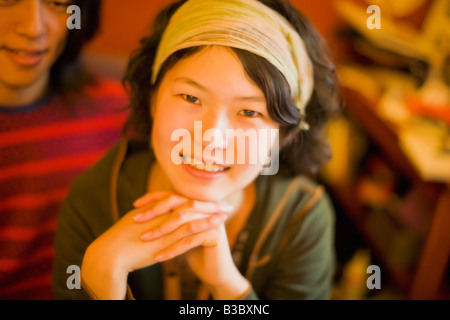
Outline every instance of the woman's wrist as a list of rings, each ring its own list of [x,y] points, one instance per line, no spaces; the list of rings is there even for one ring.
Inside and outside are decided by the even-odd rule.
[[[251,291],[252,287],[250,282],[244,277],[240,273],[235,278],[221,285],[210,286],[210,290],[214,299],[217,300],[240,300],[245,298]]]
[[[123,270],[118,263],[105,259],[105,256],[99,255],[88,248],[83,259],[81,270],[81,281],[86,292],[94,299],[121,300],[125,299],[128,273]]]

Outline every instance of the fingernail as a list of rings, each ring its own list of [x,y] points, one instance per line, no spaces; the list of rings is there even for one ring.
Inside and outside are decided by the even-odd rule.
[[[222,215],[217,215],[213,216],[212,221],[214,223],[219,223],[225,221],[227,219],[227,215],[223,214],[224,215],[220,214]]]
[[[223,211],[231,211],[235,208],[231,205],[226,203],[223,203],[219,204],[219,209]]]
[[[143,213],[140,213],[136,214],[134,217],[133,215],[133,220],[137,221],[141,220],[139,219],[142,218],[144,214]]]
[[[159,254],[153,258],[157,261],[162,261],[167,259],[171,257],[170,256],[166,254]]]
[[[147,196],[148,195],[145,195],[137,199],[133,202],[133,205],[136,207],[138,207],[144,204],[145,204],[145,200]]]
[[[135,207],[139,206],[140,203],[142,198],[140,198],[138,199],[133,202],[133,206],[135,206]]]
[[[152,238],[153,232],[151,231],[149,231],[141,235],[141,239],[145,241],[150,240]]]

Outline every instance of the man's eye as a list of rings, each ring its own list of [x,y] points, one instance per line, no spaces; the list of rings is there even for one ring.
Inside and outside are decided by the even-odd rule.
[[[261,116],[261,112],[260,114],[259,112],[247,109],[243,109],[245,110],[240,111],[240,114],[246,117],[250,117],[252,118],[256,117]]]
[[[74,2],[70,0],[66,1],[48,1],[46,2],[48,6],[58,11],[64,11],[64,12],[68,9],[66,8]]]
[[[181,94],[181,97],[186,101],[189,103],[196,104],[200,104],[200,100],[197,98],[193,96],[185,94]]]
[[[15,4],[19,2],[19,0],[0,0],[0,6],[7,6]]]

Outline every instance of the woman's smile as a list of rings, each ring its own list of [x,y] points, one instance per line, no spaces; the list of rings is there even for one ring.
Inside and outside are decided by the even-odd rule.
[[[155,96],[152,111],[153,119],[152,146],[161,168],[176,191],[190,198],[206,200],[220,200],[244,188],[259,175],[263,165],[257,161],[252,162],[248,161],[254,153],[254,146],[258,144],[258,130],[267,130],[278,129],[278,125],[267,114],[267,107],[263,92],[247,75],[239,59],[231,49],[218,46],[210,46],[181,60],[166,73]]]

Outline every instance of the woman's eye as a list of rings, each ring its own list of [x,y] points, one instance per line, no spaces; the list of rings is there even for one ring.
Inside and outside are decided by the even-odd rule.
[[[259,112],[247,109],[243,109],[245,110],[240,111],[240,114],[246,117],[250,117],[252,118],[256,117],[261,116],[261,112],[260,114]]]
[[[196,104],[200,104],[200,100],[197,98],[193,96],[185,94],[181,94],[181,97],[186,101],[189,103]]]

